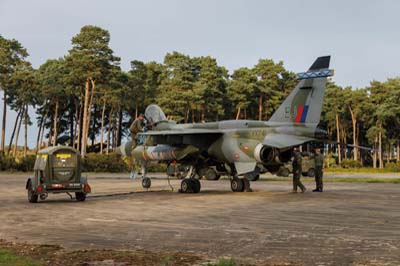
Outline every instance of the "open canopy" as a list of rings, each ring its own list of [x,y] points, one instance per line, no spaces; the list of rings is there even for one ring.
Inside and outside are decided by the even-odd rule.
[[[149,124],[155,125],[161,122],[166,121],[167,121],[167,119],[164,113],[161,108],[157,105],[156,104],[152,104],[148,106],[145,111],[145,115],[146,119],[151,123]]]

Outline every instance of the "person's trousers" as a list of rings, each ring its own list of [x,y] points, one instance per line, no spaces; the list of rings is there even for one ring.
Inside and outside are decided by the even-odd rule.
[[[300,179],[301,175],[301,173],[295,173],[297,172],[293,173],[293,190],[296,191],[297,191],[298,186],[303,192],[305,190],[305,186],[301,183]]]
[[[315,175],[316,189],[319,190],[323,190],[323,182],[322,177],[323,179],[323,173],[322,166],[316,166],[315,169]]]

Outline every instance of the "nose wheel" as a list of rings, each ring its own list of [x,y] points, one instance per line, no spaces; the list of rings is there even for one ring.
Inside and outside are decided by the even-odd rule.
[[[146,189],[150,188],[151,186],[151,179],[147,177],[144,177],[142,180],[142,187]]]

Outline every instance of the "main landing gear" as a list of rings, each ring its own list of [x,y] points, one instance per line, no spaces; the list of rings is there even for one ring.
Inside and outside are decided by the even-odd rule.
[[[201,184],[199,180],[198,179],[190,178],[188,179],[183,179],[181,182],[181,187],[179,191],[181,193],[199,193],[201,189]]]
[[[252,192],[252,190],[250,186],[250,181],[246,178],[240,178],[236,176],[234,176],[231,180],[231,190],[234,192]]]
[[[181,187],[179,190],[180,193],[199,193],[201,189],[201,184],[199,180],[195,178],[196,176],[196,172],[193,166],[191,166],[187,175],[190,178],[186,178],[181,181]]]

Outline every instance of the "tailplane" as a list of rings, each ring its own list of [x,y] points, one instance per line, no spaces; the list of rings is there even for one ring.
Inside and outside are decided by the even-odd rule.
[[[308,71],[297,74],[298,83],[294,89],[271,117],[269,121],[272,122],[279,122],[298,123],[313,124],[317,125],[319,122],[321,113],[324,94],[326,86],[327,78],[328,77],[333,75],[333,70],[329,70],[330,56],[324,56],[316,59]]]

